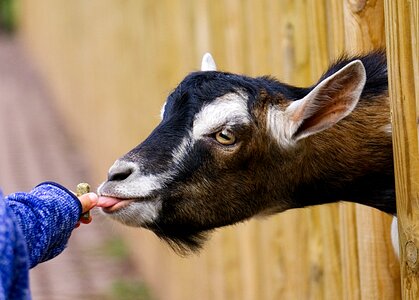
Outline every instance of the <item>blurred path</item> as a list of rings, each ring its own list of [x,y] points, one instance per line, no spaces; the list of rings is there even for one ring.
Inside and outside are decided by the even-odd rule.
[[[18,191],[27,191],[42,181],[53,180],[75,190],[76,183],[89,180],[87,165],[75,148],[61,123],[57,113],[52,106],[52,102],[38,75],[28,61],[18,43],[10,38],[0,35],[0,167],[0,187],[5,194]],[[121,292],[119,296],[113,296],[115,285],[124,286],[123,280],[132,280],[135,276],[126,253],[115,232],[112,228],[112,224],[95,212],[93,224],[80,228],[73,232],[68,248],[58,257],[46,263],[40,264],[31,271],[31,287],[34,300],[89,299],[122,299],[126,298]]]

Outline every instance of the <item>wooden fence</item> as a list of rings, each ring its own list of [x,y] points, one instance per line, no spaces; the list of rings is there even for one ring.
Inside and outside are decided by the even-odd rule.
[[[401,258],[402,292],[403,299],[419,299],[419,263],[418,259],[419,247],[419,153],[418,149],[419,119],[419,1],[399,1],[385,0],[386,14],[387,54],[389,61],[389,79],[392,115],[396,186]]]
[[[107,170],[114,160],[145,138],[159,120],[159,110],[167,95],[187,73],[198,68],[202,54],[211,51],[221,69],[251,75],[272,74],[282,81],[296,85],[309,85],[316,81],[331,61],[344,52],[357,53],[386,46],[386,34],[391,71],[395,74],[403,73],[403,81],[397,76],[392,77],[391,96],[400,100],[399,93],[412,99],[402,112],[393,107],[397,141],[401,148],[397,172],[403,175],[398,183],[398,193],[407,189],[405,199],[416,200],[399,203],[399,208],[408,211],[402,225],[406,230],[403,239],[419,245],[415,224],[418,197],[417,178],[418,173],[416,121],[414,95],[418,96],[418,0],[386,1],[386,11],[383,0],[263,0],[177,0],[125,0],[72,0],[21,0],[21,35],[29,51],[35,58],[48,79],[69,127],[92,162],[96,184],[105,179]],[[256,220],[217,231],[200,255],[184,258],[178,257],[147,230],[119,228],[129,243],[138,268],[152,288],[158,299],[364,299],[399,299],[401,294],[399,262],[395,259],[390,240],[390,217],[373,209],[353,204],[332,204],[319,207],[291,211],[262,220]],[[403,274],[409,274],[409,281],[403,280],[403,291],[419,289],[415,280],[416,264],[416,260],[409,268],[402,267]],[[406,140],[404,126],[408,127],[409,148],[404,148]],[[395,101],[395,107],[405,107]],[[408,30],[412,40],[405,36]],[[405,76],[411,76],[407,84]]]

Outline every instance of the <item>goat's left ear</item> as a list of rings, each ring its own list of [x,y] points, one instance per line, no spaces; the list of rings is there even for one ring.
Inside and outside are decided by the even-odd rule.
[[[331,127],[352,112],[359,100],[366,81],[366,74],[364,66],[360,60],[355,60],[338,71],[320,82],[310,93],[303,98],[292,103],[286,110],[287,115],[291,124],[291,132],[293,140],[296,141]]]

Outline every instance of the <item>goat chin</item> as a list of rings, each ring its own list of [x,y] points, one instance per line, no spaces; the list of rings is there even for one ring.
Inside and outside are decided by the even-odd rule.
[[[99,203],[98,207],[102,207],[102,212],[106,215],[117,221],[129,226],[136,227],[144,227],[155,222],[158,216],[158,214],[161,208],[161,201],[156,199],[152,200],[139,201],[133,200],[115,200],[115,204],[108,206],[103,206],[107,203],[111,203],[111,201],[105,203],[105,197],[100,197]]]

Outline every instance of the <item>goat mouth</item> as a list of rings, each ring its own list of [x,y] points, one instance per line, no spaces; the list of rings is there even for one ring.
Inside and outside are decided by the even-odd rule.
[[[134,199],[126,199],[108,196],[100,196],[98,200],[97,207],[101,207],[104,212],[108,213],[112,213],[123,208],[127,206],[134,201],[136,200]]]
[[[153,200],[156,198],[152,196],[137,198],[120,198],[115,196],[101,195],[98,200],[97,207],[100,207],[106,213],[113,213],[126,207],[130,205],[131,203],[136,202],[141,202]]]

